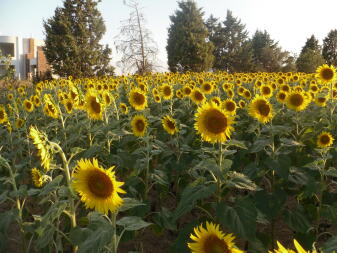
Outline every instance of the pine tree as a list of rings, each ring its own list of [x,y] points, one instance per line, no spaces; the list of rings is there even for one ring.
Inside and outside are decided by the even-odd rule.
[[[284,51],[279,47],[277,42],[274,42],[267,31],[262,32],[262,31],[257,30],[254,35],[252,39],[252,45],[255,68],[255,71],[261,71],[274,72],[281,71],[289,56],[288,52]]]
[[[300,54],[296,61],[297,70],[300,72],[311,73],[315,72],[318,66],[324,64],[324,59],[321,53],[321,46],[320,46],[318,41],[313,34],[310,38],[308,38],[305,44],[302,49]]]
[[[170,16],[171,24],[168,31],[168,39],[166,48],[168,56],[168,64],[170,71],[176,72],[177,71],[181,72],[190,71],[200,72],[209,70],[212,66],[214,57],[212,53],[214,47],[211,42],[207,41],[208,35],[208,31],[204,23],[202,10],[198,8],[195,2],[191,0],[178,2],[179,10],[177,10],[173,16]]]
[[[44,51],[48,62],[52,65],[53,72],[63,77],[70,76],[77,77],[89,77],[97,75],[100,76],[109,74],[113,74],[113,68],[110,64],[110,59],[111,49],[106,45],[105,47],[99,43],[106,30],[103,19],[97,8],[97,4],[101,1],[89,0],[64,0],[63,7],[56,8],[54,16],[43,22],[46,36]]]
[[[222,23],[218,21],[218,18],[215,18],[212,14],[207,20],[205,24],[208,30],[209,34],[209,41],[213,43],[214,47],[213,53],[214,57],[213,69],[216,70],[222,70],[223,68],[222,64],[223,46],[224,42],[223,29]]]
[[[322,53],[325,60],[329,65],[332,65],[337,66],[337,30],[331,30],[327,36],[323,41],[323,49]]]
[[[223,23],[224,27],[223,30],[224,42],[222,52],[223,50],[222,61],[222,67],[229,72],[240,71],[240,56],[249,54],[249,51],[245,53],[244,49],[249,50],[248,44],[245,43],[248,37],[248,33],[245,29],[245,25],[240,22],[242,21],[233,16],[231,11],[227,10],[226,20]],[[244,43],[246,47],[243,47]],[[244,59],[247,60],[252,60],[250,59]]]

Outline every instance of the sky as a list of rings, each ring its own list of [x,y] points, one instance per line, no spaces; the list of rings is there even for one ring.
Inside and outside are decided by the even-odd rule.
[[[205,20],[211,14],[223,21],[225,21],[227,9],[231,10],[234,16],[239,18],[245,26],[251,37],[257,29],[267,31],[276,42],[285,50],[298,55],[307,38],[314,34],[321,44],[323,40],[331,29],[337,29],[337,20],[336,16],[337,0],[256,0],[196,0],[197,6],[203,9]],[[55,8],[62,5],[63,0],[0,0],[0,35],[6,35],[24,37],[31,37],[44,40],[43,21],[53,16]],[[167,59],[166,48],[167,38],[170,21],[169,17],[179,8],[176,0],[139,0],[144,15],[147,21],[146,26],[151,32],[154,40],[157,44],[159,49],[158,58],[159,65],[163,66],[163,71],[167,69]],[[123,5],[123,0],[101,0],[98,7],[102,14],[106,27],[106,33],[102,40],[102,44],[108,44],[113,50],[112,61],[114,65],[120,59],[115,50],[114,42],[119,33],[120,21],[127,19],[131,11],[129,7]]]

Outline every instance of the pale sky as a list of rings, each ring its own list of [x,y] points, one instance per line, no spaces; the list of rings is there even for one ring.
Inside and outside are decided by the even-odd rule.
[[[204,20],[211,14],[223,21],[225,20],[227,9],[231,10],[234,16],[238,17],[245,24],[250,36],[257,30],[267,30],[272,39],[279,42],[279,45],[285,50],[298,54],[303,46],[307,38],[314,34],[321,44],[323,40],[331,29],[337,29],[337,0],[284,0],[280,1],[274,0],[196,0],[198,7],[201,7],[205,13]],[[42,22],[53,15],[56,7],[62,5],[63,0],[0,0],[0,35],[8,35],[24,37],[31,37],[39,39],[44,39],[43,27]],[[157,43],[159,51],[158,59],[160,64],[166,69],[167,65],[166,43],[167,41],[167,30],[170,25],[169,16],[174,14],[174,12],[178,7],[176,0],[139,0],[144,14],[147,21],[147,28],[152,32],[153,38]],[[111,62],[115,63],[118,59],[114,49],[114,37],[119,34],[120,21],[128,17],[130,10],[128,7],[123,5],[123,0],[102,0],[98,7],[101,12],[106,24],[106,33],[101,43],[108,44],[114,51]]]

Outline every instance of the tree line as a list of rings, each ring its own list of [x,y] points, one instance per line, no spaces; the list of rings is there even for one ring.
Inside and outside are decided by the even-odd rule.
[[[321,46],[314,35],[308,38],[298,57],[282,49],[266,30],[257,30],[250,38],[245,24],[229,10],[224,21],[211,15],[205,21],[203,12],[193,0],[178,1],[178,8],[170,18],[171,23],[168,29],[167,52],[169,70],[173,72],[200,71],[254,72],[284,72],[297,71],[309,73],[314,72],[318,65],[325,63],[337,66],[337,30],[331,30]],[[100,41],[106,30],[102,16],[96,7],[100,0],[64,0],[63,7],[56,8],[54,16],[43,22],[46,36],[44,49],[47,60],[52,65],[54,73],[63,76],[83,77],[88,76],[100,76],[113,74],[114,70],[110,63],[112,50],[106,45],[101,45]],[[152,39],[150,31],[146,28],[145,19],[137,0],[124,0],[125,5],[131,8],[130,17],[122,22],[121,30],[115,45],[117,50],[122,56],[119,66],[125,71],[131,71],[142,75],[156,70],[156,55],[158,51],[156,44]]]

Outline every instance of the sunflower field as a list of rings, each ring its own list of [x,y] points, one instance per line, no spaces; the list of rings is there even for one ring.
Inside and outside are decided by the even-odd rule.
[[[337,134],[337,82],[335,66],[322,65],[314,74],[294,73],[160,73],[143,76],[133,75],[100,78],[62,79],[41,82],[31,86],[16,86],[9,82],[0,92],[0,246],[1,252],[76,252],[80,253],[107,252],[242,253],[337,252],[337,146],[333,139]]]

